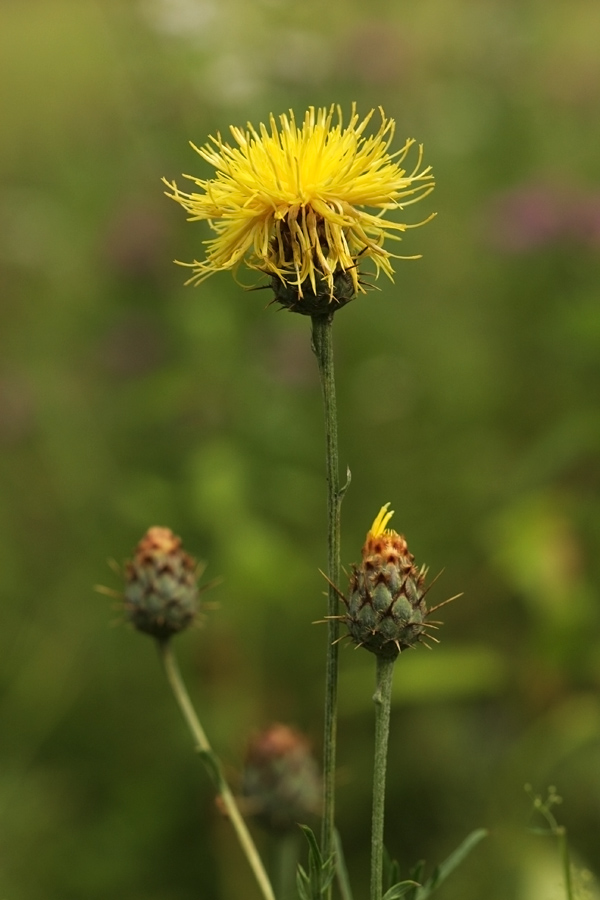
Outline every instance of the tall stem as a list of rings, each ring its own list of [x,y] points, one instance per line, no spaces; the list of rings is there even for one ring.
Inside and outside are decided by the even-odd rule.
[[[328,592],[328,641],[326,665],[326,678],[324,724],[324,801],[321,843],[321,851],[324,859],[328,858],[334,850],[336,743],[337,729],[338,636],[340,623],[336,617],[339,613],[339,602],[335,589],[331,586],[339,584],[340,566],[340,510],[343,493],[340,489],[339,474],[337,419],[332,332],[333,314],[312,317],[312,341],[318,364],[323,398],[326,450],[327,503],[328,519],[328,576],[331,583]]]
[[[209,774],[212,779],[237,836],[238,840],[256,879],[265,900],[275,900],[274,893],[251,836],[240,813],[232,793],[225,779],[220,762],[211,747],[205,732],[197,716],[180,673],[178,665],[171,648],[169,640],[158,641],[161,658],[167,678],[182,714],[196,744],[198,751]]]
[[[375,745],[373,789],[372,827],[371,850],[371,887],[370,900],[381,900],[382,893],[384,834],[384,816],[386,771],[393,675],[395,659],[384,658],[377,656],[376,687],[373,699],[375,706]]]

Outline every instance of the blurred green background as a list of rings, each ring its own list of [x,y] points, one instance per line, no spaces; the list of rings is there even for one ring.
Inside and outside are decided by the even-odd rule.
[[[576,864],[600,875],[600,407],[600,159],[600,7],[597,0],[422,0],[418,3],[256,0],[3,0],[0,10],[0,296],[0,857],[0,896],[9,900],[142,900],[228,900],[259,897],[165,686],[151,641],[119,625],[119,613],[92,586],[120,586],[105,560],[126,558],[149,525],[168,525],[207,566],[206,579],[222,576],[204,627],[178,639],[181,662],[209,733],[236,784],[249,733],[277,719],[305,729],[320,753],[325,629],[311,624],[324,611],[325,491],[320,396],[306,319],[267,308],[268,292],[246,293],[226,274],[190,289],[172,259],[193,259],[208,233],[163,196],[160,178],[204,170],[187,142],[286,110],[357,101],[361,114],[378,105],[397,120],[396,148],[410,135],[423,143],[439,183],[434,194],[412,212],[412,222],[437,209],[434,223],[407,234],[401,250],[424,259],[397,264],[397,278],[342,310],[335,325],[342,461],[354,479],[344,502],[343,560],[355,561],[373,516],[388,499],[418,561],[443,574],[430,596],[434,603],[462,590],[466,596],[445,610],[441,647],[403,656],[397,665],[386,841],[405,869],[422,857],[439,862],[473,827],[488,826],[492,834],[444,887],[439,900],[539,900],[562,896],[555,844],[528,832],[531,803],[522,786],[557,784]],[[367,893],[374,659],[346,648],[342,653],[339,819],[357,898]]]

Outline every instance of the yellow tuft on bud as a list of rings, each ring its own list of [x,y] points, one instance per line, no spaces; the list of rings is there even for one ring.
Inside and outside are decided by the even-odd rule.
[[[388,523],[394,514],[394,511],[387,511],[390,504],[389,502],[382,506],[371,527],[369,534],[376,537],[384,533],[385,530]]]

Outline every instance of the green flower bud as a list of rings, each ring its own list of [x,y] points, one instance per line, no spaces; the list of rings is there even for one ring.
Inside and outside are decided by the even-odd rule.
[[[425,584],[426,567],[417,568],[404,537],[385,527],[394,513],[388,511],[388,503],[380,511],[367,535],[362,551],[362,563],[351,568],[349,598],[342,597],[347,609],[345,619],[350,635],[355,643],[382,657],[395,658],[400,652],[421,642],[428,627],[435,627],[425,621],[429,613],[424,598],[427,591]]]
[[[300,732],[281,724],[274,724],[251,739],[246,756],[242,787],[248,810],[265,829],[273,833],[281,833],[296,828],[298,823],[303,823],[319,812],[321,800],[321,782],[316,761],[312,755],[308,741]]]
[[[134,558],[125,564],[125,577],[124,606],[126,618],[138,630],[163,640],[188,627],[193,621],[197,613],[198,605],[197,567],[194,559],[182,550],[180,539],[170,529],[155,526],[149,529],[137,546]]]

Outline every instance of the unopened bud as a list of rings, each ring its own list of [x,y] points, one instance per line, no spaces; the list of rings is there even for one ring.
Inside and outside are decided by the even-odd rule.
[[[255,815],[257,820],[266,830],[276,833],[284,832],[294,828],[319,812],[321,800],[321,781],[317,764],[312,754],[307,738],[293,728],[280,724],[275,724],[254,737],[249,744],[245,762],[242,789],[249,810]]]
[[[395,658],[400,652],[421,642],[428,626],[426,620],[428,613],[424,598],[426,592],[425,579],[427,571],[425,567],[417,568],[414,564],[414,556],[409,552],[405,538],[386,526],[393,513],[387,511],[388,503],[380,511],[367,535],[362,551],[362,562],[352,567],[348,600],[343,598],[347,608],[345,619],[350,634],[355,643],[382,657]]]
[[[125,564],[125,578],[124,607],[127,620],[138,630],[163,640],[188,627],[193,621],[197,613],[198,604],[197,563],[181,547],[181,540],[170,529],[156,526],[149,529],[137,546],[134,558]]]

